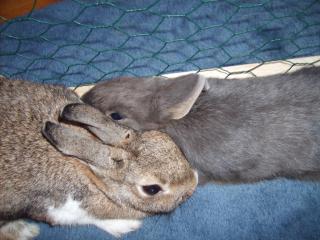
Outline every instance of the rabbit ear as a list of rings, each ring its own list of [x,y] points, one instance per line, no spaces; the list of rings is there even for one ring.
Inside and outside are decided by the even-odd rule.
[[[42,133],[51,144],[65,155],[72,156],[76,157],[92,166],[93,166],[99,169],[103,168],[106,169],[118,168],[126,159],[130,158],[131,155],[127,152],[125,150],[109,146],[96,141],[86,134],[73,128],[47,121],[42,129]]]
[[[155,104],[158,108],[161,118],[179,119],[185,116],[191,109],[193,105],[203,90],[208,90],[209,86],[206,79],[197,74],[189,74],[173,79],[159,79],[159,81],[165,81],[155,96]]]
[[[91,132],[95,135],[102,141],[107,144],[111,144],[115,145],[124,143],[131,142],[135,135],[134,131],[122,126],[118,125],[108,118],[102,113],[97,109],[86,104],[78,103],[72,103],[64,107],[60,115],[60,119],[63,120],[79,123],[83,125]]]

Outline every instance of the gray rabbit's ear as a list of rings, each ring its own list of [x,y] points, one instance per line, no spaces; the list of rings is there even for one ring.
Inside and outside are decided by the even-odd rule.
[[[118,168],[121,164],[124,165],[122,162],[128,158],[129,158],[129,153],[127,154],[125,150],[119,149],[106,145],[94,140],[90,135],[83,132],[79,131],[75,128],[47,121],[44,126],[42,130],[43,134],[50,143],[61,152],[66,155],[75,157],[98,169],[107,169]]]
[[[187,115],[196,101],[200,94],[204,90],[208,90],[209,86],[207,80],[203,77],[197,74],[189,74],[183,76],[172,79],[167,79],[159,78],[159,81],[163,81],[163,83],[156,93],[154,98],[155,102],[154,104],[156,105],[162,118],[177,119],[183,118],[186,114]]]
[[[62,120],[79,123],[81,124],[100,139],[102,141],[107,144],[117,145],[130,142],[134,139],[135,134],[134,131],[127,128],[119,125],[115,123],[101,112],[97,109],[93,107],[86,104],[78,103],[73,103],[65,106],[62,110],[60,115],[60,119]]]

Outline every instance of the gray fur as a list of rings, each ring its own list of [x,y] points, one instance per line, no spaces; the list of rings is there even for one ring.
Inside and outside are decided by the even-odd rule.
[[[187,96],[201,78],[194,74],[188,75],[171,80],[166,80],[161,77],[139,78],[123,78],[104,82],[97,85],[86,94],[82,99],[107,114],[116,110],[127,117],[119,123],[141,130],[150,129],[158,129],[170,135],[180,147],[192,165],[198,169],[203,181],[211,180],[233,182],[244,182],[261,180],[280,176],[310,179],[317,178],[320,172],[320,67],[313,67],[304,69],[291,74],[285,74],[256,78],[226,80],[222,79],[207,79],[203,86],[203,90],[189,113],[180,119],[173,120],[167,113],[170,107],[184,101],[183,96]]]

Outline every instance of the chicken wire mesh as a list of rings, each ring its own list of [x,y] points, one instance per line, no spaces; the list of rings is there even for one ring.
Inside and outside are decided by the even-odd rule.
[[[165,0],[113,1],[65,0],[39,10],[32,9],[27,15],[8,20],[1,16],[0,33],[0,74],[8,77],[29,79],[34,81],[63,84],[73,86],[95,83],[103,79],[124,75],[134,76],[157,75],[173,72],[194,71],[246,63],[258,63],[253,67],[242,71],[254,75],[254,69],[263,65],[266,61],[286,59],[304,56],[320,55],[320,0],[286,0],[282,1],[262,0],[227,0],[223,1],[209,0],[179,0],[175,1]],[[224,69],[226,75],[239,74],[242,70],[233,71]],[[286,60],[290,68],[300,63]],[[314,60],[311,64],[319,63],[319,60]]]

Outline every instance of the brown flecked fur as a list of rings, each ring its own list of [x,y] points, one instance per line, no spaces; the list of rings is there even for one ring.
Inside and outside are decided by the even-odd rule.
[[[69,104],[79,103],[83,105],[76,94],[63,87],[40,84],[19,80],[0,79],[0,221],[9,221],[21,218],[30,218],[36,220],[45,221],[51,224],[61,224],[48,217],[48,208],[62,206],[70,196],[75,200],[81,202],[81,208],[85,210],[92,216],[99,219],[115,219],[120,218],[131,219],[142,218],[151,214],[170,211],[192,194],[197,183],[195,174],[179,149],[167,135],[159,132],[153,131],[142,133],[131,132],[134,136],[130,141],[123,139],[119,144],[107,145],[95,138],[86,130],[70,123],[59,123],[59,119],[62,109]],[[79,151],[73,146],[63,145],[64,149],[60,149],[64,140],[77,141],[77,137],[62,135],[60,143],[60,135],[54,135],[56,141],[51,144],[45,138],[41,132],[47,121],[55,123],[63,130],[73,127],[74,131],[88,141],[96,141],[96,145],[111,155],[105,157],[106,165],[105,169],[95,164],[96,156],[92,157],[91,162],[71,154],[63,154],[70,150],[74,152]],[[160,193],[153,196],[143,196],[137,189],[145,183],[162,185],[170,190],[167,194]],[[129,129],[114,124],[111,120],[105,119],[105,129],[112,136],[112,131],[125,134]],[[123,165],[112,168],[108,164],[115,164],[112,157],[119,158],[121,153]],[[96,118],[100,117],[100,112],[94,112]],[[99,133],[93,132],[103,141]],[[92,117],[89,112],[88,118]]]

